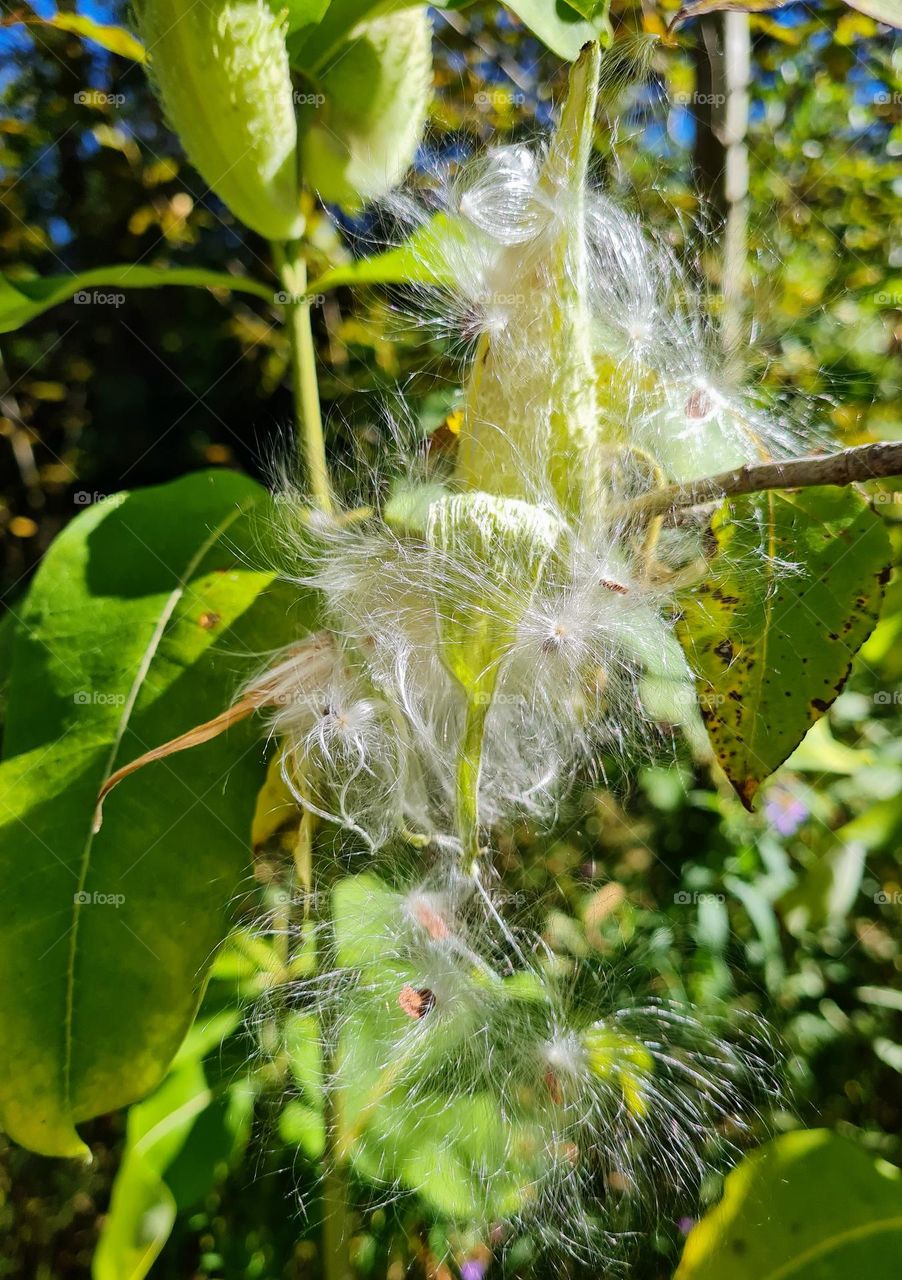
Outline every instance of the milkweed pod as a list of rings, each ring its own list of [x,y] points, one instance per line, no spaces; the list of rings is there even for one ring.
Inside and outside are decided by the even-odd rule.
[[[325,200],[354,209],[367,200],[379,198],[401,179],[411,163],[425,127],[432,81],[431,26],[425,6],[406,7],[357,25],[346,43],[330,54],[325,65],[312,68],[325,99],[301,138],[303,178]]]
[[[585,504],[597,442],[596,374],[593,361],[585,205],[587,169],[592,150],[600,64],[599,47],[587,45],[571,71],[567,99],[541,171],[537,174],[523,221],[532,229],[529,239],[508,245],[499,255],[494,275],[503,307],[494,306],[495,322],[481,337],[469,383],[458,449],[457,480],[468,488],[485,489],[523,498],[545,490],[572,511]]]
[[[151,57],[151,77],[167,117],[196,170],[236,216],[250,228],[271,240],[296,239],[302,232],[297,169],[297,127],[283,26],[266,0],[202,0],[201,4],[180,0],[138,0],[138,27]]]
[[[564,527],[553,513],[523,501],[483,493],[469,493],[437,499],[429,506],[425,537],[433,557],[432,581],[442,662],[471,697],[490,699],[500,663],[508,652],[518,624],[557,547]]]

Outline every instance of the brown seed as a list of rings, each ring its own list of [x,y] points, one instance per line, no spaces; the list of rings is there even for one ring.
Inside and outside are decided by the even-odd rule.
[[[600,581],[600,585],[606,589],[610,590],[619,594],[624,595],[629,594],[629,587],[625,585],[603,577]]]
[[[217,626],[221,620],[221,615],[212,611],[202,613],[198,619],[198,625],[205,630],[211,630]]]
[[[412,1019],[422,1019],[434,1006],[436,1002],[435,994],[428,988],[415,988],[406,984],[401,990],[398,997],[398,1002],[403,1011]]]
[[[697,388],[692,391],[687,400],[686,405],[686,412],[687,416],[694,419],[698,419],[706,417],[711,411],[712,406],[709,398],[701,388]]]
[[[429,935],[432,939],[438,941],[446,939],[449,935],[449,929],[446,921],[439,913],[426,903],[417,903],[413,913],[417,922]]]

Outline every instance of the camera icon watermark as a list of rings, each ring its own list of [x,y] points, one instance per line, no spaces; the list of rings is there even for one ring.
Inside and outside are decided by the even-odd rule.
[[[88,506],[100,504],[108,500],[111,495],[94,491],[76,491],[73,495],[73,501],[75,506]]]
[[[882,689],[876,691],[873,695],[873,701],[876,705],[883,706],[896,706],[902,704],[902,691]]]
[[[902,905],[902,890],[895,890],[890,892],[882,890],[873,895],[873,900],[876,905]]]
[[[701,892],[693,892],[682,890],[675,893],[673,899],[675,905],[699,905],[709,903],[723,904],[726,900],[725,895],[719,893]]]

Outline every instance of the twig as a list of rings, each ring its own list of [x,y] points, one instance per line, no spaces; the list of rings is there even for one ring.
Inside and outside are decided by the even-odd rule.
[[[651,491],[622,504],[617,515],[645,519],[729,497],[777,489],[788,489],[822,485],[844,486],[859,481],[902,475],[902,442],[880,442],[851,448],[830,455],[759,464],[750,464],[682,485],[673,485]]]

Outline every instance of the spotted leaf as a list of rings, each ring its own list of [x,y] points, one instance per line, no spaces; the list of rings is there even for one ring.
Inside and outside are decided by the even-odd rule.
[[[725,505],[712,521],[711,573],[684,603],[677,632],[697,677],[701,708],[715,754],[746,807],[750,806],[762,782],[783,762],[837,697],[848,676],[853,657],[870,633],[878,618],[890,557],[887,531],[859,492],[828,487],[748,496]]]

